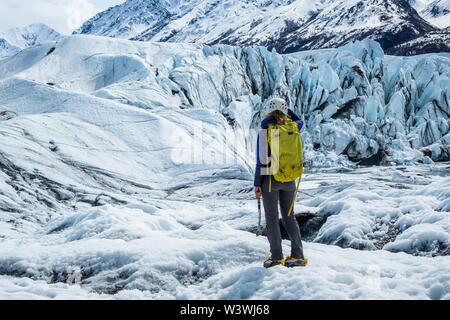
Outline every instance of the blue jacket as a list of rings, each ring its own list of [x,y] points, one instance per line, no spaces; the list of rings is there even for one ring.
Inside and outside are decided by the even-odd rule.
[[[260,130],[260,134],[258,134],[257,142],[256,155],[256,164],[254,182],[254,186],[261,186],[262,182],[261,167],[263,166],[260,161],[259,155],[260,145],[259,141],[259,137],[262,132]],[[303,122],[292,110],[288,109],[288,114],[292,120],[296,122],[299,130],[300,131],[303,125]],[[261,129],[267,129],[269,123],[273,123],[276,124],[276,120],[274,117],[270,117],[265,119],[261,122]],[[270,150],[270,147],[269,146],[268,153],[269,158],[271,154]]]

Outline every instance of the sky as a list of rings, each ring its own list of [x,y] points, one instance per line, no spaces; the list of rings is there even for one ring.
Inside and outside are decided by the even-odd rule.
[[[22,27],[34,23],[43,23],[63,34],[71,34],[73,30],[77,29],[84,22],[93,16],[97,13],[115,5],[125,2],[125,0],[0,0],[0,32],[16,27]]]

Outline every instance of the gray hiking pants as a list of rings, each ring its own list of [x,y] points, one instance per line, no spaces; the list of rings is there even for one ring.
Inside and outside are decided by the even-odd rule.
[[[271,176],[263,176],[263,179],[261,189],[266,221],[267,236],[270,244],[271,258],[275,260],[283,259],[281,233],[279,223],[279,218],[278,203],[280,204],[282,220],[283,225],[289,236],[291,241],[291,257],[299,259],[304,259],[300,230],[294,214],[294,208],[293,208],[289,217],[287,215],[295,193],[296,189],[295,181],[285,182],[278,182]],[[269,179],[271,179],[271,192],[269,192]]]

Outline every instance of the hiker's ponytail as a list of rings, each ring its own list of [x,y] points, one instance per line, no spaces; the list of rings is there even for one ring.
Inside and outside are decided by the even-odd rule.
[[[285,114],[278,110],[274,110],[274,111],[268,114],[265,118],[274,117],[279,125],[283,125],[288,118],[288,115]]]

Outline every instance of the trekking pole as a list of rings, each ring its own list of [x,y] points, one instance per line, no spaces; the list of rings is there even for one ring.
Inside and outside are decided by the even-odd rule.
[[[258,214],[259,212],[258,227],[256,232],[256,236],[262,235],[261,217],[261,203],[260,198],[256,199],[258,200]]]

